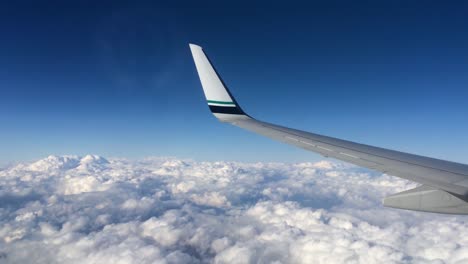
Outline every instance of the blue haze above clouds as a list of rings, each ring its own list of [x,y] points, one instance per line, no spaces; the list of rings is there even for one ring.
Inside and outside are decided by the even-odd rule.
[[[370,144],[468,163],[467,133],[468,29],[467,4],[459,2],[430,3],[426,1],[315,2],[307,3],[180,2],[166,3],[103,1],[54,1],[44,2],[27,1],[16,4],[2,2],[0,10],[0,30],[2,34],[0,45],[0,164],[40,158],[50,154],[81,154],[94,153],[106,156],[139,157],[158,155],[194,158],[199,160],[286,161],[315,160],[319,157],[216,122],[208,112],[187,44],[193,42],[203,46],[244,108],[255,117],[299,128]]]

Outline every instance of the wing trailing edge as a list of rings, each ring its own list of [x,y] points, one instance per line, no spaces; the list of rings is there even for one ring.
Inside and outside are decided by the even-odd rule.
[[[384,198],[383,203],[384,206],[402,209],[419,211],[452,214],[468,214],[468,204],[465,197],[441,190],[435,189],[429,186],[423,185],[416,188],[391,195]]]

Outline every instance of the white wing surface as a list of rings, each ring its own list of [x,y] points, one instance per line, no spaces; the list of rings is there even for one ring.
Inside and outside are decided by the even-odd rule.
[[[437,159],[386,149],[289,128],[257,120],[248,115],[243,111],[222,80],[214,67],[200,46],[189,44],[208,105],[211,111],[219,120],[276,140],[318,153],[326,157],[331,157],[360,166],[414,181],[424,185],[412,190],[390,196],[384,199],[384,205],[404,209],[441,213],[460,214],[468,214],[468,165]]]

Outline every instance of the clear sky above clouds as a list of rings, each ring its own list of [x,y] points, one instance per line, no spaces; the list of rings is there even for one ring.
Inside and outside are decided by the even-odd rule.
[[[314,154],[283,145],[217,122],[208,111],[188,46],[189,41],[203,46],[244,109],[255,117],[276,123],[360,142],[468,163],[468,109],[466,104],[468,92],[468,4],[449,2],[434,4],[424,1],[341,1],[323,1],[307,4],[287,2],[175,2],[168,4],[142,2],[94,1],[22,1],[18,4],[2,3],[0,9],[0,164],[21,160],[35,159],[50,154],[58,155],[95,153],[106,156],[138,157],[156,155],[187,157],[202,160],[271,160],[298,161],[318,158]]]

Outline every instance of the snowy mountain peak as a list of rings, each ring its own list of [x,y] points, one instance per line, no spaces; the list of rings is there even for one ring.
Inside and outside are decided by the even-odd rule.
[[[40,171],[61,170],[65,170],[74,168],[79,165],[81,159],[77,156],[71,155],[59,156],[51,155],[46,158],[40,160],[33,163],[28,166],[28,169],[32,171]]]
[[[108,164],[109,162],[108,160],[102,157],[101,156],[88,154],[88,155],[85,156],[81,158],[80,163],[83,164],[95,163],[96,164]]]
[[[92,173],[101,171],[107,168],[107,164],[109,164],[108,160],[100,156],[96,155],[89,155],[89,154],[81,158],[79,166],[75,169],[83,172]]]
[[[79,169],[81,170],[91,168],[96,169],[110,162],[106,159],[97,155],[87,155],[83,157],[78,156],[74,155],[67,155],[61,156],[51,155],[46,158],[39,160],[28,165],[26,168],[31,171],[63,171],[73,169]]]

